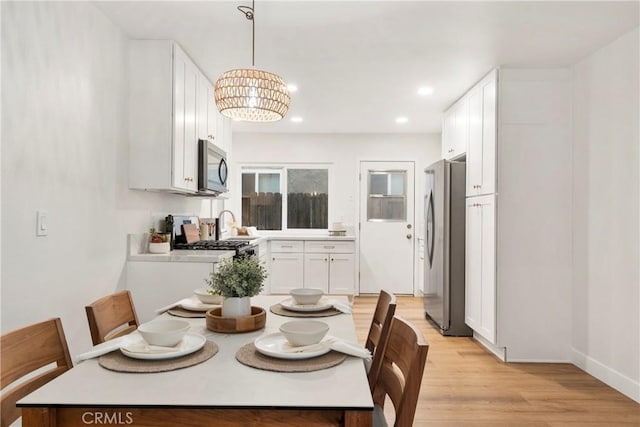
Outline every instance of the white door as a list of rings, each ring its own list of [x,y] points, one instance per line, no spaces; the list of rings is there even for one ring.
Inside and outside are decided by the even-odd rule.
[[[415,238],[414,207],[414,162],[360,162],[360,251],[359,266],[360,276],[359,287],[360,293],[378,293],[382,289],[399,294],[414,294],[414,242]]]

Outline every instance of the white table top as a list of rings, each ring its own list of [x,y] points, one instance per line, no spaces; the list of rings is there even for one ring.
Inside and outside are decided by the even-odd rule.
[[[333,368],[305,373],[284,373],[260,370],[243,365],[235,359],[235,353],[243,345],[266,333],[278,332],[280,324],[296,318],[277,316],[269,311],[270,306],[286,298],[285,296],[257,296],[252,298],[252,305],[262,307],[268,312],[265,330],[239,334],[222,334],[206,330],[204,319],[186,319],[192,323],[191,332],[199,333],[218,344],[219,352],[209,360],[191,367],[162,373],[123,373],[110,371],[99,366],[97,359],[88,360],[78,364],[72,369],[19,401],[21,406],[171,406],[222,408],[257,408],[266,407],[352,409],[372,409],[373,404],[369,389],[363,360],[348,355],[347,360]],[[353,342],[357,341],[352,316],[344,313],[336,316],[317,318],[331,325],[329,334]]]

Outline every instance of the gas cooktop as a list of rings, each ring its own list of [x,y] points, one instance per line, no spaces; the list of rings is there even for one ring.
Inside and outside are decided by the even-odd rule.
[[[174,243],[174,249],[202,250],[238,250],[244,247],[249,245],[249,241],[229,240],[204,240],[191,243]]]

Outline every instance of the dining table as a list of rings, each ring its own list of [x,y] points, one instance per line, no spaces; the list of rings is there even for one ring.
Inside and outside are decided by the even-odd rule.
[[[118,372],[101,367],[97,358],[88,359],[76,364],[73,368],[20,400],[16,405],[22,408],[22,426],[35,427],[104,425],[165,426],[372,426],[373,405],[363,358],[349,356],[336,366],[310,372],[279,372],[254,368],[241,363],[235,357],[240,348],[267,334],[277,333],[281,324],[298,319],[274,314],[269,308],[285,299],[287,295],[259,295],[251,299],[251,306],[263,308],[266,312],[266,323],[263,329],[241,333],[222,333],[208,330],[204,318],[185,318],[190,324],[190,333],[199,334],[218,345],[218,352],[206,361],[189,367],[164,372],[144,373]],[[353,317],[349,312],[315,319],[328,323],[330,335],[346,342],[358,342]],[[168,312],[158,317],[172,317]]]

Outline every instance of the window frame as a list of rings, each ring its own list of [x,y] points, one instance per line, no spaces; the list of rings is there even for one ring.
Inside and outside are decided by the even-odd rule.
[[[323,162],[317,163],[270,163],[266,164],[248,163],[244,163],[238,164],[238,174],[239,192],[238,203],[239,211],[242,212],[242,175],[247,172],[260,173],[272,173],[278,171],[280,175],[280,190],[282,194],[282,216],[281,221],[282,226],[281,230],[259,230],[262,232],[270,234],[282,234],[286,233],[295,234],[326,234],[329,228],[288,228],[288,169],[327,169],[327,186],[328,190],[327,201],[327,226],[329,226],[332,215],[333,163]],[[241,214],[239,220],[241,226],[245,226],[240,222],[242,221]]]

